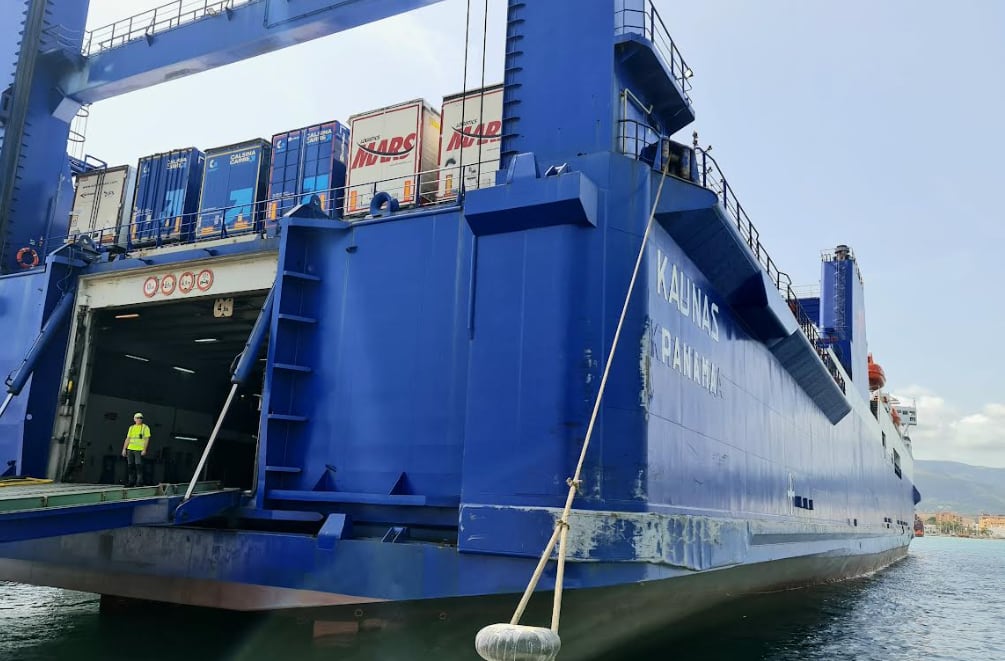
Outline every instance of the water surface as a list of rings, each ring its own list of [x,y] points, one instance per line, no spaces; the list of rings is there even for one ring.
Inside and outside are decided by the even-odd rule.
[[[672,659],[770,661],[1005,660],[1005,541],[928,537],[913,541],[909,557],[877,575],[833,585],[747,598],[684,625],[677,625],[598,659]],[[97,596],[54,589],[0,583],[0,660],[18,661],[147,659],[154,661],[217,659],[233,661],[337,659],[341,660],[478,659],[473,652],[471,624],[447,620],[433,625],[319,641],[312,640],[310,623],[287,617],[254,618],[189,609],[172,609],[132,614],[100,615]]]

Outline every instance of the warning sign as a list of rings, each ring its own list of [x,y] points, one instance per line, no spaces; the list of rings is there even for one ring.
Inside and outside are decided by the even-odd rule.
[[[204,269],[198,274],[196,283],[199,290],[205,292],[209,290],[212,286],[214,281],[214,275],[212,269]]]
[[[178,288],[179,292],[183,294],[187,294],[191,292],[195,286],[195,274],[190,271],[186,271],[179,277]]]
[[[162,278],[160,290],[164,296],[170,296],[175,290],[177,283],[177,279],[175,275],[171,274],[167,274]]]
[[[159,279],[155,276],[150,276],[145,281],[143,285],[143,294],[148,298],[152,298],[158,293],[159,287]]]
[[[174,273],[167,273],[160,276],[149,276],[143,283],[143,295],[147,298],[153,298],[159,295],[163,297],[170,297],[177,292],[183,295],[191,294],[196,288],[201,292],[208,292],[214,285],[214,272],[210,269],[204,269],[197,274],[191,271],[186,271],[178,275]]]

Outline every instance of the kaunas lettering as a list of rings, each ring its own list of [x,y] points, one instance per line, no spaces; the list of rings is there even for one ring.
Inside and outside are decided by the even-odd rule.
[[[668,281],[668,257],[658,250],[657,255],[657,292],[670,304],[676,307],[680,313],[691,318],[694,324],[703,330],[718,343],[719,340],[718,305],[710,300],[708,296],[674,264],[670,265]]]
[[[691,319],[692,323],[715,341],[719,342],[719,307],[675,264],[670,264],[668,257],[658,250],[656,267],[657,293],[673,308],[686,317]],[[715,397],[722,397],[720,366],[697,351],[680,336],[673,336],[668,329],[654,322],[648,327],[650,354],[654,360],[674,369],[686,378],[698,384]]]

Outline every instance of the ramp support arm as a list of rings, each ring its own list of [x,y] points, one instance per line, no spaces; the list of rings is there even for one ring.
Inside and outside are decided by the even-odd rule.
[[[47,320],[19,367],[5,379],[7,394],[0,408],[1,417],[14,397],[20,394],[34,370],[36,364],[53,336],[57,334],[70,315],[75,297],[73,293],[67,291],[61,298]]]
[[[270,324],[275,296],[275,285],[269,292],[258,317],[235,367],[232,374],[231,383],[238,385],[243,385],[249,376],[257,358],[260,348]]]
[[[202,455],[186,491],[183,502],[187,502],[191,497],[200,475],[204,469],[213,446],[238,389],[247,379],[249,375],[259,352],[271,319],[275,296],[275,286],[274,284],[265,301],[250,335],[233,371],[231,380],[232,386]]]

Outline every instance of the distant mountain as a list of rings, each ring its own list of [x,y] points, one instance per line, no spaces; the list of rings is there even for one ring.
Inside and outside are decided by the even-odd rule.
[[[917,505],[918,510],[926,513],[941,510],[949,510],[960,514],[1005,513],[1005,468],[994,468],[978,467],[956,462],[942,461],[928,461],[916,460],[915,465],[915,483],[922,496],[922,501]]]

